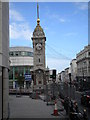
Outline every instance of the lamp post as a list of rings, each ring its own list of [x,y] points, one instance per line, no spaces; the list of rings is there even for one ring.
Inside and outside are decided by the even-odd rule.
[[[46,96],[47,106],[48,104],[48,82],[47,80],[46,87]]]
[[[82,73],[82,90],[84,86],[84,65],[85,63],[83,61]]]
[[[56,69],[53,69],[53,79],[52,77],[53,81],[53,87],[52,85],[53,89],[53,99],[55,100],[56,99],[55,92],[55,87],[56,75]]]
[[[82,85],[82,89],[84,85],[84,68],[83,70],[83,74]]]

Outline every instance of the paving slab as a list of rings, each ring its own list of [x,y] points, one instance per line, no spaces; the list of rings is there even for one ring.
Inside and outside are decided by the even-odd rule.
[[[54,107],[55,106],[51,107],[53,106],[48,106],[45,104],[47,103],[42,100],[38,99],[32,99],[28,96],[26,96],[16,97],[15,95],[11,95],[9,96],[10,112],[10,118],[66,118],[66,116],[61,113],[59,116],[52,116],[51,114],[53,113]]]

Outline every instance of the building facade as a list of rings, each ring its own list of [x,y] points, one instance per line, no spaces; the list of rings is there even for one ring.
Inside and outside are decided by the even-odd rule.
[[[45,75],[46,77],[45,73],[46,75],[45,71],[46,67],[45,62],[45,43],[46,39],[45,34],[41,26],[40,25],[39,12],[38,3],[37,6],[37,25],[35,29],[34,30],[32,39],[33,43],[33,47],[34,57],[34,67],[33,71],[34,79],[34,90],[40,89],[38,90],[43,89],[44,89],[45,83],[46,85],[46,82]]]
[[[61,82],[65,82],[65,71],[61,71],[60,75],[61,73]]]
[[[9,94],[8,84],[9,80],[8,76],[9,66],[9,3],[7,2],[1,2],[0,0],[0,119],[8,118],[8,109],[9,99],[8,92]],[[3,99],[3,103],[2,101]]]
[[[73,59],[70,64],[71,72],[71,79],[72,81],[76,81],[77,71],[77,66],[76,59]]]
[[[10,47],[9,53],[10,59],[10,64],[9,79],[9,88],[14,89],[17,87],[18,87],[18,85],[17,81],[18,75],[24,76],[24,79],[26,74],[27,75],[31,75],[31,70],[33,67],[33,49],[30,47]],[[25,80],[25,79],[24,80],[23,87],[25,88],[29,88],[30,86],[31,81],[29,81],[33,79],[31,79]]]
[[[65,69],[65,82],[69,82],[69,67]]]
[[[82,85],[86,85],[86,84],[83,83],[89,83],[90,84],[90,45],[84,47],[84,49],[77,54],[76,59],[77,59],[77,79],[78,81],[81,82]],[[88,84],[87,85],[88,85]]]

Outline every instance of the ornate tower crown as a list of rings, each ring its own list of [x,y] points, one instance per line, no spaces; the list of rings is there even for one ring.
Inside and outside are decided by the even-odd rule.
[[[43,30],[41,26],[40,25],[39,12],[39,6],[37,2],[37,24],[36,28],[35,28],[33,33],[33,37],[45,37],[44,31]]]

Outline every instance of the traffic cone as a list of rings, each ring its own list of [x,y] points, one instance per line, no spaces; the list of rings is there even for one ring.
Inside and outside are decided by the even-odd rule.
[[[57,107],[57,103],[55,99],[55,107],[53,115],[56,116],[60,115],[58,113]]]

